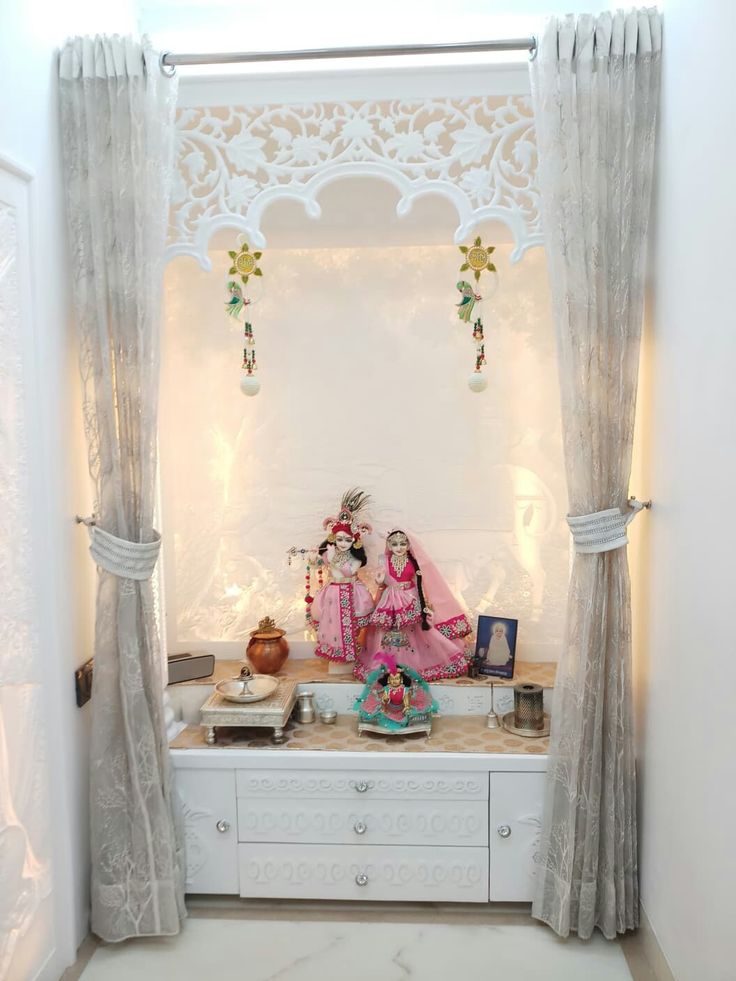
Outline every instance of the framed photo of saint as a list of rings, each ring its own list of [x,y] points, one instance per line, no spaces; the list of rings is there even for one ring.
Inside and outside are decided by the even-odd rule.
[[[513,678],[515,661],[515,652],[519,620],[503,617],[479,615],[476,634],[475,665],[477,674],[507,678]]]

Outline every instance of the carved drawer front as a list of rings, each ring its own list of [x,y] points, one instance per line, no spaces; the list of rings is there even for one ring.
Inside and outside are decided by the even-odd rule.
[[[175,769],[176,786],[183,806],[186,859],[186,891],[192,893],[238,894],[237,843],[237,821],[234,770],[201,770]]]
[[[538,851],[541,833],[545,780],[545,772],[493,772],[490,777],[490,901],[532,901],[536,872],[535,858]]]
[[[451,848],[427,847],[271,844],[239,844],[240,896],[251,898],[279,898],[473,902],[488,902],[488,848]]]
[[[466,801],[459,804],[453,801],[381,800],[357,800],[277,799],[256,797],[251,799],[238,798],[238,837],[241,842],[285,842],[372,845],[379,844],[469,846],[485,846],[488,842],[487,804],[483,801]]]
[[[344,798],[351,799],[394,798],[404,800],[488,800],[488,774],[440,772],[419,773],[408,771],[395,771],[363,770],[357,768],[353,770],[237,770],[237,795],[251,800],[256,797],[284,799],[291,797],[325,799]]]

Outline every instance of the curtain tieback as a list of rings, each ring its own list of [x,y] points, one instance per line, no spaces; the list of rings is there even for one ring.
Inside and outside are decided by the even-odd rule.
[[[154,530],[154,541],[146,543],[132,542],[116,537],[97,526],[94,519],[77,517],[78,523],[84,523],[87,527],[90,539],[90,553],[98,566],[121,578],[143,581],[151,578],[159,555],[161,544],[161,535]]]
[[[627,527],[640,511],[651,507],[652,501],[642,502],[633,497],[628,500],[628,512],[622,512],[620,508],[611,508],[590,514],[577,516],[567,516],[567,521],[572,533],[576,552],[585,554],[606,552],[628,545],[628,539],[626,531]]]

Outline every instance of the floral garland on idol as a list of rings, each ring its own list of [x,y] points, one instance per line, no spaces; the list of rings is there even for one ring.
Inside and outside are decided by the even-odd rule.
[[[305,620],[307,628],[312,628],[312,621],[311,608],[314,601],[314,596],[312,592],[313,576],[316,572],[317,592],[321,591],[325,581],[325,562],[319,553],[317,547],[308,548],[292,546],[287,550],[288,566],[292,566],[292,561],[298,558],[305,562],[305,569],[304,586]]]
[[[228,296],[225,308],[227,314],[239,322],[243,315],[244,337],[244,346],[242,367],[243,373],[240,384],[241,391],[248,396],[255,396],[260,389],[260,383],[255,375],[257,368],[255,341],[252,324],[247,318],[247,308],[253,301],[244,295],[244,290],[251,276],[262,277],[263,273],[258,264],[262,254],[259,250],[251,252],[248,243],[242,243],[237,250],[230,250],[228,254],[232,263],[228,271],[226,285]]]
[[[483,246],[481,237],[476,237],[472,246],[459,246],[460,251],[463,255],[463,261],[460,267],[460,273],[472,270],[475,282],[479,283],[482,272],[487,271],[497,275],[495,264],[491,260],[491,255],[496,249],[492,246]],[[484,328],[480,311],[477,311],[473,323],[472,337],[476,344],[475,367],[467,383],[473,392],[482,392],[487,386],[487,380],[483,369],[486,365]],[[456,306],[459,319],[470,324],[476,302],[479,303],[484,299],[480,293],[476,293],[474,285],[464,279],[456,282],[456,288],[461,294],[461,301]]]

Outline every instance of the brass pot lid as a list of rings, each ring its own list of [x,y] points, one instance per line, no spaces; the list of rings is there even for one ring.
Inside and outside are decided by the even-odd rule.
[[[250,632],[250,636],[254,638],[266,640],[271,639],[277,639],[285,635],[286,631],[276,627],[275,623],[271,617],[264,617],[259,623],[258,628]]]

